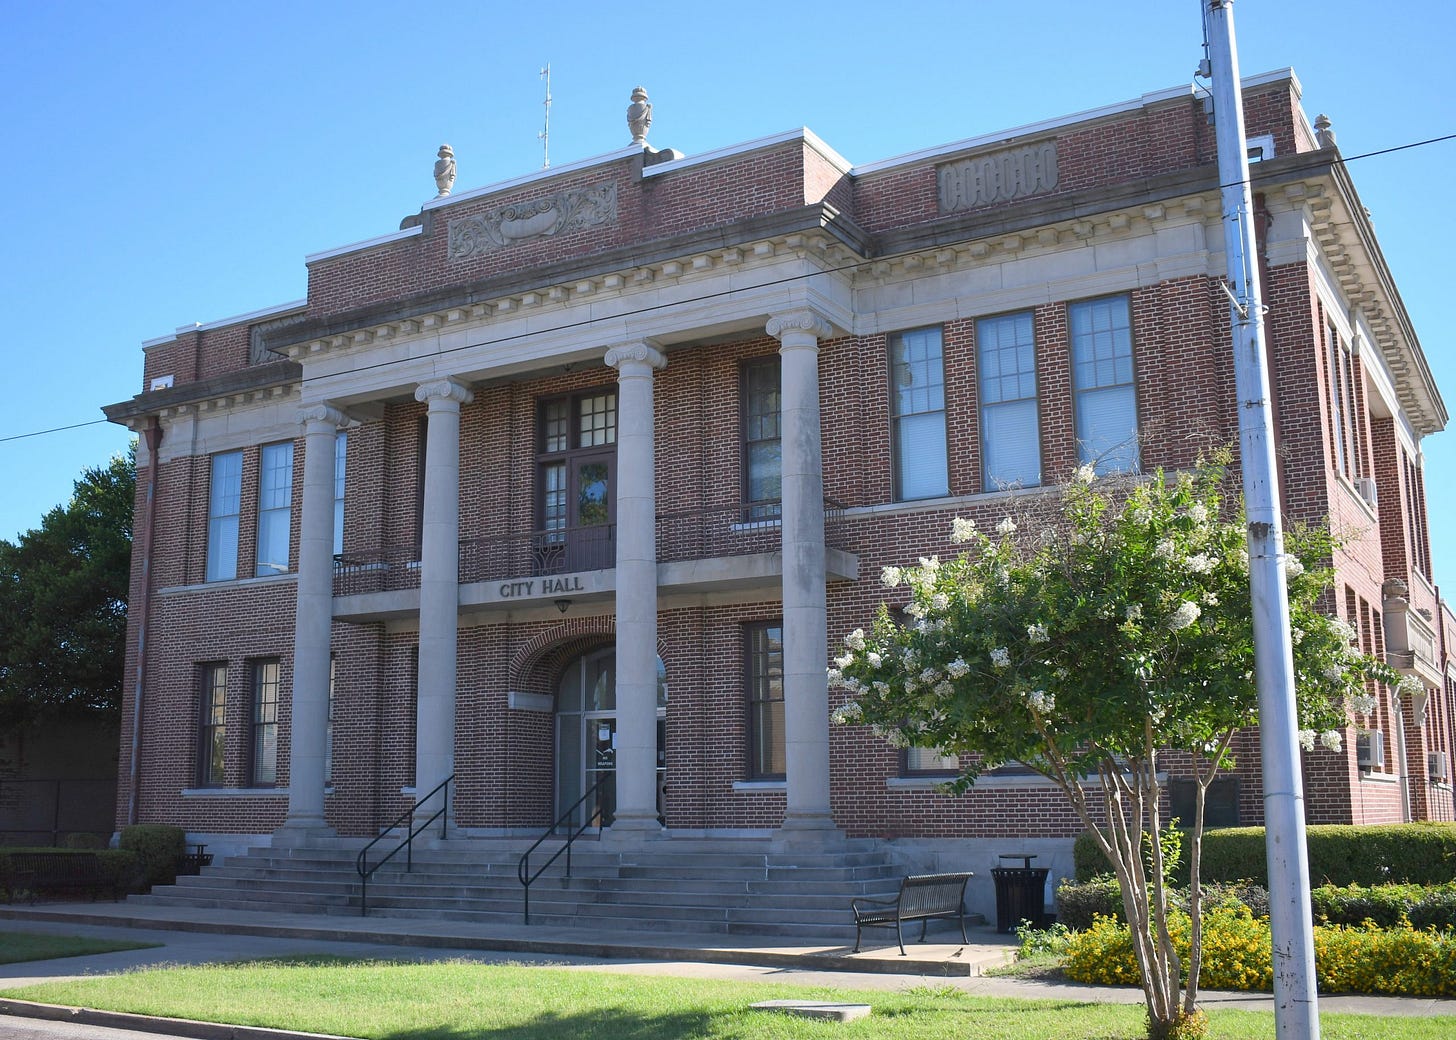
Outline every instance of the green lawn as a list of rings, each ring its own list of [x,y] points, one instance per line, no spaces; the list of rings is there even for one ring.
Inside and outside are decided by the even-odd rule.
[[[0,964],[68,957],[154,947],[161,944],[96,939],[79,937],[7,931],[0,931]]]
[[[948,986],[924,986],[902,993],[615,974],[582,970],[468,963],[362,962],[329,957],[150,970],[7,991],[4,996],[44,1002],[389,1040],[449,1040],[488,1035],[497,1040],[671,1040],[698,1038],[765,1040],[830,1037],[883,1040],[1135,1040],[1144,1034],[1139,1006],[969,997]],[[752,1002],[784,997],[869,1003],[875,1010],[869,1018],[847,1024],[816,1022],[748,1008]],[[1394,1034],[1390,1019],[1325,1014],[1322,1035],[1329,1040],[1387,1040]],[[1272,1014],[1224,1011],[1213,1014],[1213,1039],[1274,1038]],[[1456,1018],[1401,1018],[1398,1033],[1405,1040],[1447,1040],[1456,1035]]]

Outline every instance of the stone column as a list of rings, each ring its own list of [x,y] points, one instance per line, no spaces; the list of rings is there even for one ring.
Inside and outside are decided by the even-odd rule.
[[[474,400],[470,390],[449,378],[419,385],[415,398],[428,404],[428,415],[420,562],[421,577],[415,787],[417,800],[425,796],[453,773],[459,589],[458,581],[459,447],[461,405]],[[440,808],[438,797],[418,810],[417,819],[424,819]]]
[[[642,342],[615,346],[606,353],[605,363],[618,371],[616,527],[616,672],[617,732],[616,767],[617,805],[610,835],[637,839],[661,835],[656,806],[657,584],[653,372],[667,363],[661,353]]]
[[[837,835],[831,815],[828,740],[826,569],[818,366],[818,340],[831,332],[827,322],[810,310],[771,317],[766,330],[781,343],[781,469],[784,673],[787,806],[779,836],[786,840],[825,840]]]
[[[298,846],[334,834],[325,821],[324,798],[332,617],[334,461],[337,432],[348,420],[341,412],[323,403],[301,409],[305,441],[296,602],[289,754],[289,809],[283,825],[274,835],[275,844]]]

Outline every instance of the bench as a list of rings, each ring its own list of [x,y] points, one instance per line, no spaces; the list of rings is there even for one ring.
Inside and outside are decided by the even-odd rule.
[[[107,876],[97,855],[87,852],[9,852],[3,854],[3,876],[2,880],[10,902],[17,890],[29,890],[32,901],[37,890],[89,890],[94,901],[98,889],[110,888],[114,900],[119,899],[123,886],[117,878]]]
[[[903,879],[897,897],[892,900],[856,898],[851,903],[856,925],[856,943],[853,952],[859,953],[862,930],[866,928],[895,927],[902,957],[906,955],[902,926],[905,921],[922,921],[921,943],[925,941],[928,922],[933,919],[954,918],[959,919],[963,943],[968,941],[965,927],[964,890],[973,873],[949,873],[925,875],[911,875]]]

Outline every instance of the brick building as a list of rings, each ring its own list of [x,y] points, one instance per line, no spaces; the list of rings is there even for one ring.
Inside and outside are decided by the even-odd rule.
[[[1198,92],[1182,86],[1113,106],[854,168],[806,129],[684,158],[642,146],[432,200],[396,232],[308,257],[307,299],[147,342],[142,393],[105,411],[142,435],[118,821],[171,822],[220,849],[358,844],[446,780],[457,838],[520,840],[574,810],[619,845],[659,838],[773,838],[779,847],[878,838],[909,862],[986,869],[1000,852],[1043,851],[1060,874],[1078,826],[1061,796],[1041,778],[1006,769],[957,798],[937,790],[951,762],[890,749],[860,729],[829,726],[825,665],[840,634],[866,622],[882,598],[881,567],[945,553],[953,515],[996,523],[1011,496],[1039,495],[1088,459],[1105,471],[1187,467],[1204,447],[1237,441],[1214,132]],[[1310,128],[1291,70],[1247,79],[1245,105],[1258,212],[1284,509],[1290,520],[1329,521],[1344,539],[1331,606],[1426,692],[1409,698],[1384,690],[1373,718],[1352,719],[1343,751],[1305,754],[1311,823],[1452,819],[1452,620],[1431,580],[1420,441],[1445,426],[1446,411],[1332,134]],[[1238,776],[1218,791],[1220,821],[1260,822],[1259,748],[1242,740]]]

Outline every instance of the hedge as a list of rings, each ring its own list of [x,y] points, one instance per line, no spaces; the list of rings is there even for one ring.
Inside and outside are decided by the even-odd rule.
[[[1307,845],[1311,880],[1316,884],[1372,886],[1388,883],[1439,885],[1456,877],[1456,823],[1419,822],[1387,825],[1315,825],[1307,828]],[[1265,835],[1263,827],[1213,829],[1205,832],[1202,845],[1202,878],[1205,882],[1247,880],[1267,886]],[[1111,869],[1090,834],[1082,834],[1073,845],[1076,880],[1087,881]],[[1186,841],[1179,884],[1187,884],[1188,859]]]
[[[1092,927],[1097,916],[1109,917],[1119,921],[1125,920],[1119,884],[1113,876],[1105,875],[1087,882],[1064,881],[1056,888],[1057,922],[1071,929],[1084,930]],[[1207,882],[1203,887],[1205,912],[1217,908],[1247,907],[1255,918],[1268,916],[1269,898],[1266,888],[1247,882]],[[1187,889],[1176,889],[1171,892],[1170,904],[1177,909],[1187,910]]]
[[[140,857],[147,885],[170,884],[174,883],[179,862],[186,851],[185,833],[181,828],[169,825],[141,824],[124,827],[120,832],[119,844],[122,849],[132,850]]]

